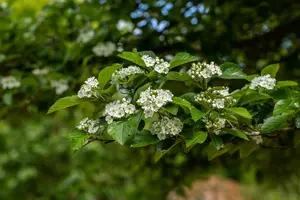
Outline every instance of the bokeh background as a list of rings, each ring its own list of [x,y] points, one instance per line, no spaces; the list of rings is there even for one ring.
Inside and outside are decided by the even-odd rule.
[[[220,192],[220,196],[212,199],[271,199],[300,199],[299,148],[286,149],[272,148],[247,149],[242,155],[234,154],[223,155],[210,161],[200,145],[187,153],[177,149],[169,153],[159,163],[154,163],[152,157],[156,147],[133,149],[115,144],[92,143],[78,152],[72,152],[67,136],[83,117],[90,116],[97,105],[88,103],[46,116],[47,109],[58,99],[64,96],[75,94],[85,79],[98,74],[101,69],[113,63],[122,62],[116,55],[123,50],[130,51],[136,47],[139,51],[151,50],[168,60],[176,53],[185,51],[198,56],[204,61],[214,61],[220,64],[226,61],[235,62],[248,73],[255,73],[268,64],[280,63],[279,79],[300,80],[300,2],[296,0],[254,0],[250,1],[232,0],[197,0],[193,1],[181,0],[45,0],[24,0],[6,1],[0,0],[0,81],[2,85],[0,89],[0,199],[81,199],[104,199],[176,199],[173,193],[184,194],[184,186],[189,186],[198,180],[198,189],[187,198],[207,199],[206,193],[215,194]],[[11,75],[21,82],[20,88],[4,89],[2,79]],[[234,182],[231,188],[222,190],[222,186],[229,184],[227,178]],[[237,194],[233,197],[226,197],[227,193]],[[239,82],[233,82],[233,87],[239,87]]]

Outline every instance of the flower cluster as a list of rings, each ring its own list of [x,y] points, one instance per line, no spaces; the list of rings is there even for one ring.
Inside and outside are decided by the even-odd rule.
[[[206,120],[205,122],[205,126],[207,130],[211,131],[217,135],[220,133],[221,129],[225,127],[226,125],[226,120],[222,118],[217,118],[217,119],[213,121],[209,120]]]
[[[4,54],[0,54],[0,63],[4,61],[6,57]]]
[[[134,26],[132,22],[130,22],[120,19],[122,20],[119,20],[116,26],[119,31],[121,31],[132,32],[134,28]]]
[[[101,57],[101,56],[106,57],[107,57],[113,54],[116,50],[116,45],[114,43],[110,42],[105,42],[107,43],[99,43],[95,46],[93,47],[92,51],[93,51],[95,55]]]
[[[257,144],[261,144],[263,141],[263,139],[261,135],[255,135],[257,136],[252,136],[251,139]]]
[[[31,72],[35,75],[38,76],[43,76],[48,74],[50,70],[48,69],[50,68],[37,69],[39,68],[35,69]]]
[[[275,87],[276,83],[276,79],[271,77],[268,73],[267,75],[256,77],[252,80],[249,88],[254,90],[258,88],[264,88],[268,90],[272,90]]]
[[[79,35],[76,41],[79,43],[87,43],[93,39],[95,35],[95,32],[92,30],[84,30],[86,31],[82,31]]]
[[[105,119],[107,122],[109,124],[113,122],[113,119],[117,119],[125,117],[127,117],[132,114],[136,111],[136,109],[134,105],[130,103],[130,101],[123,98],[122,101],[118,100],[110,103],[105,106],[105,109],[103,115],[106,116]]]
[[[68,81],[63,79],[59,79],[61,80],[51,80],[50,84],[52,88],[55,88],[55,91],[57,95],[59,95],[63,93],[69,88],[68,83]]]
[[[6,9],[8,6],[7,2],[0,2],[0,6],[2,9]]]
[[[142,92],[141,91],[140,97],[137,101],[138,104],[143,108],[144,112],[146,118],[151,117],[152,117],[155,112],[156,112],[163,106],[169,102],[173,102],[172,101],[173,94],[168,90],[159,89],[155,90],[151,89],[151,87],[148,88],[148,89]]]
[[[97,97],[97,89],[99,88],[99,84],[98,80],[94,77],[90,77],[90,79],[89,77],[81,87],[77,94],[78,98],[90,98],[94,96],[95,97]]]
[[[153,68],[156,72],[166,74],[169,72],[170,63],[167,63],[169,62],[162,60],[164,59],[159,59],[157,56],[155,59],[151,57],[148,55],[144,55],[143,54],[142,59],[144,62],[146,66],[147,67],[152,69]]]
[[[227,87],[215,87],[211,88],[211,87],[205,91],[195,96],[195,101],[207,107],[211,107],[219,109],[225,108],[225,107],[229,106],[235,102],[237,101],[231,97],[229,93],[229,88]]]
[[[97,133],[97,132],[105,127],[100,127],[98,120],[91,120],[87,118],[84,118],[84,119],[80,121],[79,126],[78,124],[77,129],[82,130],[88,133],[89,134],[93,134]]]
[[[191,76],[191,78],[195,79],[196,80],[206,79],[210,78],[214,76],[220,76],[222,75],[222,71],[221,71],[220,67],[213,62],[212,62],[209,64],[205,62],[201,63],[193,63],[191,69],[189,69],[187,73]]]
[[[20,81],[19,81],[13,76],[6,76],[8,77],[3,77],[1,80],[1,84],[3,89],[9,89],[16,88],[20,87],[21,84]]]
[[[167,136],[173,136],[177,135],[182,131],[183,127],[183,123],[177,118],[176,117],[170,118],[166,116],[165,116],[160,120],[158,121],[153,123],[151,131],[152,134],[157,136],[159,139],[159,140],[163,140],[167,138]]]
[[[124,82],[128,81],[131,76],[137,74],[141,74],[146,73],[142,69],[136,66],[128,66],[130,67],[120,69],[113,73],[112,78],[111,76],[111,81],[114,85],[115,84],[119,82]]]

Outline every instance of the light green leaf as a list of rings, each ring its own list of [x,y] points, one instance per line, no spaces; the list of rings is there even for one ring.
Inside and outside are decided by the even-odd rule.
[[[249,114],[248,110],[242,107],[234,107],[232,108],[227,108],[226,110],[230,111],[231,112],[236,115],[249,119],[253,118],[252,117],[250,113]]]
[[[170,63],[170,67],[171,69],[181,65],[195,61],[196,61],[199,59],[195,56],[193,56],[188,53],[182,52],[177,54],[176,54]]]
[[[222,138],[220,136],[214,135],[210,135],[210,136],[212,143],[217,150],[221,150],[219,149],[223,148],[224,144]]]
[[[141,119],[141,112],[140,112],[135,115],[123,121],[112,122],[112,123],[108,125],[108,127],[107,131],[109,135],[111,135],[114,140],[120,144],[123,145],[136,134],[137,130],[137,128]]]
[[[194,107],[193,106],[190,110],[191,115],[193,120],[196,122],[204,116],[205,116],[205,113],[201,111]]]
[[[239,103],[243,105],[244,104],[252,102],[264,100],[272,98],[270,95],[264,93],[260,93],[255,91],[252,91],[242,96],[239,102]]]
[[[68,138],[71,143],[71,146],[73,150],[77,150],[81,148],[88,142],[88,137],[89,137],[86,133],[78,131],[74,131],[74,132],[68,134]]]
[[[158,121],[160,117],[158,113],[153,113],[155,114],[151,117],[147,118],[143,118],[143,120],[145,123],[144,130],[146,130],[150,131],[152,127],[153,122]]]
[[[104,90],[105,86],[109,81],[110,80],[113,73],[118,69],[122,67],[122,65],[120,64],[113,64],[112,66],[106,67],[100,71],[99,75],[98,76],[98,80],[101,90]]]
[[[290,112],[290,113],[282,115],[274,116],[267,119],[266,120],[262,125],[261,128],[261,132],[264,133],[270,133],[274,131],[279,130],[286,127],[287,125],[287,121],[291,119],[292,117],[293,112]]]
[[[178,106],[174,104],[169,104],[165,106],[161,109],[165,110],[170,113],[174,115],[176,115],[178,111]]]
[[[145,63],[144,62],[141,58],[141,57],[138,52],[121,52],[123,53],[118,55],[119,57],[132,62],[142,67],[146,67]]]
[[[47,113],[48,114],[55,112],[62,109],[76,105],[77,105],[83,102],[88,101],[87,99],[80,99],[76,96],[78,95],[72,95],[74,96],[65,97],[58,100],[51,106]]]
[[[238,130],[231,129],[227,129],[226,132],[237,137],[241,138],[245,140],[249,140],[246,134]]]
[[[289,112],[291,108],[293,110],[291,106],[293,101],[290,99],[283,99],[285,100],[280,100],[275,104],[273,112],[273,116],[280,115],[286,112]]]
[[[297,86],[299,84],[297,82],[291,81],[278,81],[276,85],[278,88],[287,87]]]
[[[2,98],[4,104],[9,105],[11,105],[13,101],[13,97],[12,99],[13,95],[12,93],[5,93]]]
[[[130,146],[136,148],[140,147],[149,146],[147,145],[155,144],[161,141],[156,137],[158,136],[152,135],[149,133],[140,133],[142,134],[137,134],[135,138],[134,144],[133,144]]]
[[[197,132],[192,132],[186,135],[186,147],[189,148],[189,147],[198,143],[201,144],[206,140],[208,135],[207,132],[199,131],[195,131]]]
[[[180,106],[186,111],[188,109],[191,114],[192,118],[195,122],[202,118],[205,114],[206,113],[204,113],[193,106],[192,106],[190,102],[186,100],[179,97],[173,97],[172,102]]]
[[[262,76],[265,75],[269,74],[271,77],[276,77],[276,75],[279,69],[279,63],[275,63],[277,64],[273,64],[269,65],[262,69],[261,74]]]
[[[223,72],[220,78],[227,79],[247,79],[247,76],[239,66],[233,63],[227,62],[220,66],[222,72]]]
[[[190,76],[185,72],[178,72],[173,71],[169,72],[165,78],[167,80],[181,81],[183,82],[187,81],[191,81],[192,80]]]

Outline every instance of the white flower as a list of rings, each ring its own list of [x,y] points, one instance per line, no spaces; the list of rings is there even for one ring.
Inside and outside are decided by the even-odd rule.
[[[132,114],[134,114],[136,110],[135,106],[128,101],[130,100],[126,100],[124,97],[122,100],[123,101],[118,100],[110,103],[105,106],[105,109],[103,115],[106,116],[105,119],[107,122],[109,124],[113,122],[113,119],[117,119],[125,117],[127,117]]]
[[[8,6],[7,2],[0,2],[0,6],[2,9],[6,9]]]
[[[152,67],[155,65],[156,61],[156,60],[148,55],[143,55],[141,59],[143,60],[146,66],[147,67],[151,68]]]
[[[193,63],[191,69],[187,72],[191,77],[192,78],[196,80],[203,79],[201,78],[207,79],[215,76],[219,76],[222,75],[222,72],[219,66],[218,66],[213,62],[212,62],[209,64],[205,62],[201,63]]]
[[[170,64],[167,62],[160,62],[162,63],[157,63],[154,68],[155,71],[159,73],[162,73],[167,74],[169,71]]]
[[[274,88],[276,84],[276,79],[271,77],[268,73],[267,75],[256,77],[253,79],[252,80],[249,88],[254,90],[261,87],[262,88],[266,88],[264,89],[270,90],[274,89]]]
[[[252,136],[251,139],[257,144],[261,144],[263,141],[263,137],[262,139],[261,135],[256,135],[258,136]]]
[[[113,54],[116,50],[116,45],[114,43],[110,42],[105,42],[107,43],[99,43],[95,46],[93,47],[92,51],[93,51],[95,55],[101,57],[101,56],[106,57],[107,57]]]
[[[35,69],[31,72],[35,75],[38,76],[43,76],[48,74],[50,70],[48,69],[50,68],[46,68],[38,69],[39,68]]]
[[[154,113],[158,111],[161,107],[165,105],[169,102],[173,102],[172,101],[173,94],[168,90],[164,90],[162,89],[152,90],[150,86],[148,89],[142,92],[141,91],[140,97],[137,101],[138,104],[143,108],[145,117],[148,118],[148,117],[152,117]]]
[[[137,74],[141,74],[146,73],[142,69],[136,66],[128,66],[130,67],[120,69],[113,73],[112,78],[111,76],[111,81],[114,85],[115,84],[119,82],[124,82],[128,81],[131,76]]]
[[[169,136],[173,136],[177,135],[182,131],[183,127],[183,123],[177,118],[176,117],[170,118],[166,116],[165,116],[160,120],[158,121],[153,123],[152,126],[151,130],[150,130],[153,135],[157,135],[157,136],[160,140],[164,140],[165,139]]]
[[[90,77],[90,79],[89,77],[81,87],[77,94],[78,98],[86,98],[97,97],[97,91],[96,91],[99,87],[99,85],[98,80],[94,77]]]
[[[214,99],[212,103],[212,106],[215,108],[220,108],[218,109],[224,108],[225,100],[226,99]]]
[[[61,80],[51,80],[50,84],[52,88],[55,88],[55,91],[57,95],[59,95],[63,93],[69,88],[68,83],[68,81],[63,79],[59,79]]]
[[[7,57],[3,54],[0,54],[0,63],[4,61],[6,58]]]
[[[1,84],[3,89],[9,89],[21,87],[19,86],[21,85],[20,81],[18,81],[15,77],[11,76],[6,76],[8,77],[3,77],[1,80]]]
[[[85,131],[89,134],[93,134],[97,133],[98,130],[103,128],[104,127],[100,126],[98,120],[91,120],[87,118],[84,118],[84,119],[80,121],[79,126],[78,124],[77,129]]]
[[[226,120],[222,118],[218,118],[214,121],[208,120],[205,121],[205,127],[209,130],[216,134],[217,135],[222,131],[220,130],[226,126]]]
[[[134,28],[134,26],[132,22],[130,22],[120,19],[122,20],[119,20],[116,26],[119,31],[121,31],[132,32]]]
[[[84,30],[86,31],[82,31],[79,35],[76,41],[79,43],[87,43],[93,39],[95,35],[95,34],[94,30]]]

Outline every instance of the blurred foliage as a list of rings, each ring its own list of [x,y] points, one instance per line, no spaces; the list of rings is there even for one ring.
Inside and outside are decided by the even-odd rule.
[[[151,49],[163,56],[172,56],[175,52],[186,51],[199,56],[203,60],[213,60],[219,63],[226,61],[236,62],[249,73],[254,73],[270,63],[281,62],[280,78],[291,79],[298,79],[300,75],[299,35],[300,15],[299,2],[295,0],[275,1],[221,1],[146,0],[140,1],[105,0],[73,1],[69,0],[48,4],[41,10],[45,1],[18,0],[9,2],[7,8],[0,7],[0,55],[4,55],[6,59],[0,59],[0,79],[13,74],[21,83],[21,87],[8,90],[0,89],[0,199],[163,199],[171,188],[180,187],[180,183],[189,183],[197,178],[205,178],[211,173],[219,173],[247,184],[257,181],[263,186],[274,188],[280,187],[285,198],[287,193],[294,193],[296,199],[300,195],[298,181],[300,176],[298,156],[300,149],[272,149],[266,148],[253,153],[247,158],[240,160],[238,154],[224,155],[209,162],[202,152],[203,148],[199,145],[187,154],[176,149],[158,163],[154,164],[151,156],[155,150],[150,148],[137,150],[110,144],[94,143],[73,155],[66,137],[67,133],[78,123],[80,119],[94,109],[94,105],[86,104],[70,112],[60,112],[51,116],[45,116],[46,111],[52,103],[60,97],[74,94],[85,79],[90,76],[97,75],[100,69],[120,60],[115,57],[119,50],[146,50]],[[99,43],[113,42],[117,47],[109,58],[104,56],[96,56],[92,49]],[[51,86],[51,80],[67,80],[68,89],[62,93],[57,94],[56,87]],[[133,31],[119,30],[116,26],[120,19],[134,23]],[[79,42],[78,37],[88,31],[94,31],[94,37],[86,43]],[[32,70],[50,68],[49,74],[44,75],[34,75]],[[290,136],[299,132],[287,134],[287,140]]]

